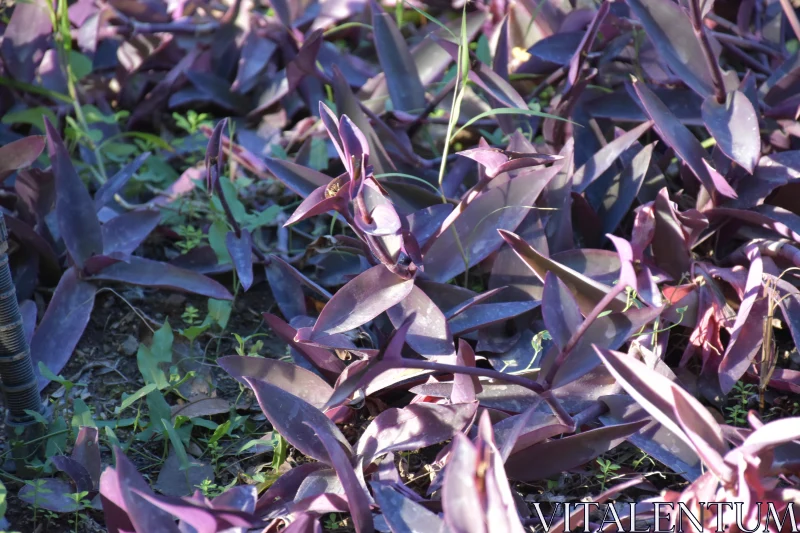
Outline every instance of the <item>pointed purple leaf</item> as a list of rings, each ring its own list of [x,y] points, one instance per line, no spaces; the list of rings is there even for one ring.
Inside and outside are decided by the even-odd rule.
[[[287,343],[332,382],[336,380],[345,369],[344,363],[330,351],[312,346],[307,344],[299,343],[294,340],[297,332],[294,328],[276,316],[265,312],[263,316],[266,323],[280,339]]]
[[[88,191],[73,167],[69,154],[58,133],[49,120],[45,117],[48,151],[55,178],[56,200],[56,215],[61,235],[73,261],[80,268],[88,258],[103,252],[103,239],[100,224],[97,218],[93,203]]]
[[[477,403],[462,403],[449,405],[430,403],[416,403],[401,409],[391,408],[383,412],[374,419],[366,429],[357,443],[356,450],[366,467],[383,454],[394,451],[409,451],[416,450],[437,444],[451,438],[457,433],[464,430],[474,417],[478,406]]]
[[[654,122],[655,127],[659,134],[664,140],[689,167],[698,179],[709,192],[716,191],[727,198],[737,198],[736,192],[721,176],[710,173],[706,165],[707,152],[687,127],[683,125],[666,105],[641,81],[634,81],[633,89],[638,97],[638,103],[647,114]]]
[[[36,369],[39,362],[43,362],[51,372],[57,375],[64,367],[69,360],[87,325],[94,305],[94,300],[97,289],[94,284],[80,280],[74,267],[65,272],[60,281],[41,321],[31,340],[31,358]],[[43,390],[50,381],[39,375],[39,391]]]
[[[387,314],[395,328],[401,325],[413,314],[417,315],[410,327],[406,341],[411,348],[424,356],[443,356],[455,354],[455,349],[445,316],[436,304],[418,286],[413,286],[408,296],[396,305],[387,310]]]
[[[741,91],[734,91],[728,94],[726,103],[719,104],[713,96],[707,97],[702,106],[702,116],[709,131],[717,141],[717,145],[725,154],[752,174],[760,156],[761,144],[758,117],[751,101]]]
[[[7,26],[4,30],[4,37],[0,48],[6,73],[18,81],[28,83],[33,81],[36,71],[44,56],[45,51],[50,47],[50,36],[53,30],[49,9],[46,0],[36,0],[28,2],[21,2],[16,5]]]
[[[110,220],[101,226],[103,238],[103,255],[109,255],[116,253],[131,255],[158,225],[161,219],[160,211],[153,209],[142,209],[124,213]]]
[[[241,237],[237,237],[235,232],[228,232],[226,235],[226,247],[230,255],[240,281],[241,282],[245,292],[252,286],[253,278],[252,239],[250,233],[247,229],[241,229]]]
[[[552,272],[547,272],[545,279],[542,301],[542,312],[545,325],[555,344],[562,350],[583,321],[580,309],[574,297],[565,284]]]
[[[677,3],[658,0],[625,0],[635,16],[639,19],[658,53],[662,57],[673,72],[703,98],[712,94],[713,86],[710,74],[701,45],[696,36],[688,16]]]
[[[333,393],[333,388],[321,378],[312,372],[293,364],[277,360],[257,357],[237,356],[225,356],[217,359],[217,363],[233,377],[243,385],[247,385],[245,377],[258,379],[278,387],[304,400],[316,408],[321,409]]]
[[[352,280],[338,291],[323,309],[313,329],[314,333],[334,334],[352,330],[372,320],[388,309],[401,302],[409,295],[414,286],[414,281],[403,278],[393,273],[381,264],[371,268]]]
[[[128,164],[120,170],[97,190],[94,197],[94,205],[96,210],[99,210],[113,200],[114,196],[121,191],[152,153],[144,152],[135,158],[132,162]]]
[[[374,482],[371,485],[375,498],[392,533],[444,533],[446,525],[440,517],[421,505],[408,498],[384,483]]]
[[[164,288],[196,294],[219,300],[232,300],[233,298],[226,288],[217,282],[203,275],[165,263],[134,256],[130,258],[130,263],[116,263],[95,274],[91,279],[123,282],[153,288]]]
[[[393,17],[384,12],[375,0],[370,3],[372,14],[373,35],[375,49],[388,86],[393,108],[398,111],[419,112],[426,106],[425,93],[416,64],[408,49],[405,39],[398,28]]]
[[[259,404],[266,417],[277,431],[291,444],[304,454],[331,465],[332,463],[325,446],[319,441],[318,434],[324,431],[335,441],[339,442],[352,456],[352,449],[344,436],[334,424],[321,411],[304,400],[276,386],[256,378],[244,377],[245,380],[254,391]],[[305,422],[312,422],[314,429],[310,428]]]

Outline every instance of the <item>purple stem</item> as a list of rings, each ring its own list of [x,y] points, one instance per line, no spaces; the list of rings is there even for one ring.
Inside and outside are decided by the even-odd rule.
[[[610,292],[606,294],[603,298],[587,316],[580,326],[571,337],[550,368],[545,379],[545,385],[548,389],[556,373],[561,366],[591,325],[597,318],[614,299],[625,290],[626,285],[620,282],[613,286]]]
[[[699,3],[699,0],[690,0],[690,16],[693,28],[696,35],[700,42],[703,53],[711,73],[714,87],[714,94],[717,102],[721,104],[725,102],[726,93],[724,83],[720,66],[714,55],[707,33],[704,26]]]

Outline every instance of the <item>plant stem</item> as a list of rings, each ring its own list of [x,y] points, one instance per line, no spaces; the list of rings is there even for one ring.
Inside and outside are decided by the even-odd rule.
[[[550,368],[545,378],[545,386],[549,388],[557,371],[561,366],[591,325],[605,309],[617,296],[625,291],[626,285],[620,282],[612,288],[586,317],[580,326],[570,338],[564,348],[559,354]]]
[[[725,101],[726,93],[721,69],[717,60],[714,55],[707,33],[704,26],[700,7],[699,0],[690,0],[690,16],[695,34],[700,42],[703,53],[711,73],[714,89],[714,95],[718,103],[723,104]]]

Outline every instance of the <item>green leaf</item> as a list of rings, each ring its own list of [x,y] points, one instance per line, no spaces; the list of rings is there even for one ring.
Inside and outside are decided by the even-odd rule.
[[[215,253],[220,264],[228,264],[232,262],[229,252],[228,252],[225,240],[226,235],[229,229],[226,223],[221,220],[215,220],[208,230],[208,236],[209,244]]]
[[[232,308],[232,301],[224,301],[212,299],[209,299],[208,304],[208,316],[212,318],[223,330],[225,329],[229,320]]]
[[[171,410],[164,397],[161,391],[156,390],[147,394],[146,398],[151,422],[150,426],[157,430],[161,430],[157,421],[165,418],[167,419],[171,419]]]
[[[477,42],[477,46],[476,55],[480,61],[486,65],[491,66],[492,62],[491,51],[490,52],[489,41],[485,35],[481,35]]]
[[[218,426],[208,441],[209,445],[213,444],[217,442],[224,436],[227,434],[231,427],[231,421],[229,420],[219,426]]]
[[[282,210],[282,207],[278,205],[272,205],[257,214],[247,216],[247,223],[243,226],[251,232],[251,233],[260,228],[273,223]]]
[[[243,223],[247,217],[246,209],[238,197],[238,192],[235,186],[226,178],[220,178],[220,184],[226,200],[235,220],[240,223]],[[220,200],[217,196],[213,196],[212,202],[218,212],[222,213],[223,211],[222,205]]]
[[[38,364],[39,370],[43,377],[47,378],[48,380],[56,382],[65,387],[68,393],[74,385],[74,383],[60,376],[61,375],[57,376],[47,368],[45,364],[41,360]]]
[[[203,324],[192,326],[181,331],[182,335],[190,341],[194,341],[197,337],[209,329],[210,325],[210,321],[207,320],[202,323]]]
[[[159,367],[159,363],[170,363],[172,360],[172,346],[174,338],[173,332],[167,320],[162,328],[159,329],[154,335],[151,347],[140,344],[137,354],[137,358],[138,366],[146,384],[154,384],[160,389],[167,387],[169,383],[164,371]]]
[[[329,161],[326,144],[322,139],[314,137],[311,142],[311,147],[309,161],[309,166],[315,170],[320,171],[327,169]]]
[[[119,409],[122,411],[126,409],[132,405],[132,404],[158,388],[156,384],[152,383],[146,385],[127,397],[122,401]]]
[[[161,419],[161,422],[172,444],[181,466],[179,470],[187,471],[191,466],[188,456],[183,443],[178,433],[168,419]]]
[[[0,518],[3,518],[7,510],[7,490],[4,484],[0,481]]]
[[[277,471],[286,460],[288,452],[288,443],[282,435],[276,433],[273,437],[273,452],[272,467],[274,471]]]
[[[75,51],[70,51],[68,58],[70,69],[76,80],[79,81],[89,75],[92,71],[92,61],[85,55]]]
[[[77,429],[84,426],[91,427],[97,427],[93,419],[91,411],[84,401],[78,398],[73,401],[73,410],[72,427]]]
[[[68,428],[64,418],[59,414],[48,427],[48,433],[52,435],[47,441],[45,448],[46,457],[51,457],[65,452],[68,443],[66,429]]]
[[[19,111],[6,113],[2,118],[2,123],[10,125],[23,124],[27,124],[37,127],[41,132],[45,132],[44,123],[44,117],[48,118],[52,124],[58,124],[58,118],[52,110],[44,107],[35,107]]]

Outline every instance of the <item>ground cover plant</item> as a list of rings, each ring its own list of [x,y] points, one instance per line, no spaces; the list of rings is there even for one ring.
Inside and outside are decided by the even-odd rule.
[[[0,481],[0,529],[14,531],[207,532],[498,532],[590,528],[611,532],[647,523],[709,531],[790,531],[800,519],[800,178],[800,19],[791,0],[637,0],[611,1],[499,0],[224,0],[220,1],[18,0],[0,10],[0,205],[10,236],[9,262],[47,413],[32,413],[41,435],[33,439],[6,427]],[[563,512],[562,502],[596,501],[593,512]],[[687,514],[660,516],[653,502],[680,504]],[[10,449],[22,442],[31,454],[14,462]]]

